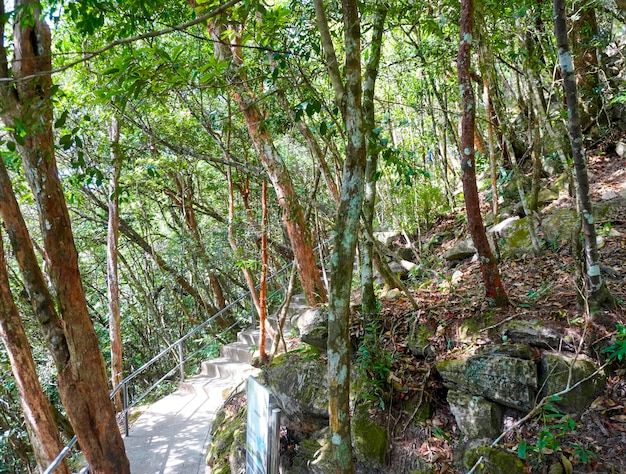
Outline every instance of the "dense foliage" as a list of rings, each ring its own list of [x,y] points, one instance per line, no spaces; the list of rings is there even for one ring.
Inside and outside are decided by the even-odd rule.
[[[239,1],[217,19],[197,20],[224,2],[97,1],[41,2],[53,33],[54,131],[58,164],[71,217],[89,309],[107,362],[109,355],[106,267],[107,203],[113,191],[121,203],[119,261],[124,369],[128,373],[248,289],[241,270],[248,268],[258,284],[261,269],[262,181],[268,179],[237,102],[241,95],[258,106],[264,126],[288,172],[301,207],[314,243],[326,242],[335,228],[335,210],[346,157],[346,129],[327,70],[311,1]],[[368,140],[368,151],[379,155],[374,230],[396,230],[414,237],[462,202],[458,125],[462,112],[456,72],[460,9],[457,1],[418,2],[403,0],[389,3],[374,103],[375,123]],[[546,2],[484,2],[477,3],[471,78],[476,94],[476,170],[481,190],[489,189],[490,223],[498,220],[497,198],[517,186],[535,203],[538,177],[567,172],[571,165],[555,41],[552,32],[552,5]],[[571,19],[575,66],[590,86],[579,89],[583,131],[589,143],[611,134],[619,123],[626,90],[623,83],[623,12],[612,2],[578,2],[578,14]],[[20,415],[19,400],[4,351],[0,350],[0,460],[0,472],[25,472],[35,465]],[[52,363],[36,327],[9,245],[5,245],[16,297],[31,342],[44,391],[56,405],[62,420]],[[34,199],[22,173],[16,144],[29,130],[3,130],[0,150],[37,248],[41,248]],[[294,258],[277,195],[269,192],[269,272],[280,269]],[[113,169],[108,128],[114,116],[120,124],[121,174],[117,190],[107,187]],[[339,64],[343,63],[341,9],[335,1],[327,2],[331,37],[335,40]],[[367,63],[374,7],[363,1],[361,16],[363,63]],[[365,345],[359,355],[364,361],[375,349]],[[229,60],[234,52],[241,55],[235,69]],[[12,23],[15,12],[8,11],[2,21]],[[234,214],[229,216],[228,199],[234,199]],[[38,252],[44,268],[46,254]]]

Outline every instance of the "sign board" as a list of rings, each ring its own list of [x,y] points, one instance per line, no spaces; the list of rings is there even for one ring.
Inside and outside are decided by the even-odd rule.
[[[268,389],[262,385],[254,377],[249,377],[247,385],[247,428],[246,451],[246,474],[278,474],[279,446],[279,427],[280,410],[276,406],[275,399]]]

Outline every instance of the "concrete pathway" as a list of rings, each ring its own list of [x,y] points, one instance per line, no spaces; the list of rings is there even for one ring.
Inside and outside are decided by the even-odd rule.
[[[182,383],[177,391],[152,404],[133,422],[128,436],[124,440],[131,467],[131,474],[204,474],[207,470],[205,457],[208,449],[209,434],[215,414],[232,391],[239,385],[244,391],[246,378],[258,371],[248,364],[253,354],[252,347],[255,340],[255,331],[245,331],[239,335],[236,353],[228,357],[223,357],[202,363],[202,373]],[[234,360],[229,357],[241,357],[249,361]],[[223,353],[232,349],[223,349]]]
[[[239,333],[236,342],[223,346],[220,350],[221,357],[202,363],[201,373],[181,383],[177,391],[148,406],[132,424],[128,436],[124,440],[132,474],[204,474],[210,472],[206,465],[210,429],[216,412],[234,389],[239,386],[241,390],[245,390],[245,381],[249,375],[257,375],[258,371],[250,365],[259,339],[259,331],[249,329]],[[284,332],[290,332],[292,324],[291,317],[306,307],[302,295],[297,295],[291,300],[289,316],[284,328]],[[271,341],[267,340],[268,351],[271,346]],[[276,327],[275,320],[270,322]]]

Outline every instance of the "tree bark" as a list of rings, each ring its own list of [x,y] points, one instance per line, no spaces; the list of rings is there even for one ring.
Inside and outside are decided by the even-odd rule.
[[[118,270],[119,213],[119,182],[122,156],[119,141],[119,124],[117,118],[113,117],[109,126],[112,169],[109,186],[107,245],[107,282],[109,313],[109,328],[111,363],[111,380],[112,388],[116,388],[123,378],[123,362],[120,307]],[[114,402],[119,412],[123,407],[122,394],[119,390],[115,397]]]
[[[365,183],[363,209],[363,224],[369,233],[373,235],[373,225],[376,200],[376,173],[378,165],[378,134],[374,134],[375,124],[375,118],[374,101],[375,87],[381,55],[384,26],[388,10],[387,2],[378,2],[375,8],[372,19],[372,34],[369,58],[366,67],[363,85],[363,109],[364,133],[368,140],[365,176]],[[361,301],[362,313],[366,316],[374,315],[377,311],[377,301],[375,296],[373,280],[374,244],[372,240],[366,238],[362,244],[361,263]]]
[[[567,33],[565,6],[565,0],[554,0],[554,27],[558,48],[560,66],[566,98],[568,114],[568,126],[572,150],[576,180],[578,187],[577,193],[583,231],[586,274],[586,290],[591,308],[596,308],[607,302],[612,304],[613,298],[601,276],[600,265],[596,239],[596,235],[586,162],[586,152],[584,148],[578,103],[578,99],[575,70],[569,48]]]
[[[475,100],[470,75],[470,69],[472,34],[474,11],[473,0],[462,0],[461,7],[460,32],[460,43],[457,60],[458,75],[463,111],[461,122],[461,145],[460,149],[463,190],[470,233],[480,258],[480,266],[486,292],[486,299],[489,305],[504,306],[508,304],[508,299],[499,272],[497,264],[487,238],[480,209],[480,205],[476,180],[474,142],[475,120]]]
[[[130,469],[109,396],[107,376],[104,361],[88,310],[78,267],[78,257],[72,234],[70,221],[55,160],[52,128],[51,79],[51,40],[49,28],[41,18],[38,2],[31,0],[18,0],[16,4],[17,15],[13,31],[14,47],[13,76],[17,81],[14,85],[5,85],[2,90],[5,107],[2,114],[6,125],[15,129],[17,119],[24,125],[24,134],[14,133],[26,177],[36,203],[44,246],[50,265],[50,275],[63,319],[64,336],[69,356],[65,361],[59,361],[59,393],[80,444],[93,472],[98,473],[129,473]],[[0,77],[9,78],[5,52],[3,43],[0,55]],[[21,18],[27,11],[33,17]]]
[[[331,465],[331,473],[349,473],[354,471],[352,455],[349,402],[350,384],[350,348],[349,333],[351,284],[358,232],[359,220],[362,208],[367,150],[365,135],[365,127],[362,110],[362,94],[360,28],[358,4],[355,0],[342,0],[344,31],[345,63],[345,87],[338,72],[332,40],[323,33],[329,31],[323,1],[314,0],[317,24],[322,36],[322,44],[327,61],[327,66],[335,92],[335,101],[340,104],[346,129],[346,154],[340,198],[336,219],[334,246],[331,261],[330,311],[328,326],[329,419],[332,439],[326,454],[327,460]]]
[[[14,302],[7,272],[2,236],[0,233],[0,334],[8,355],[12,371],[18,390],[23,413],[29,438],[39,470],[43,471],[56,457],[63,447],[51,405],[40,385],[30,347],[18,310]],[[70,474],[67,466],[64,462],[56,471],[63,474]]]

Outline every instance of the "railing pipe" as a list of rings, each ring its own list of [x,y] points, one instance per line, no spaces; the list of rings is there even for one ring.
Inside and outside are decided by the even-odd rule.
[[[185,379],[184,360],[183,351],[183,347],[182,342],[179,342],[177,346],[178,346],[179,367],[180,379],[182,383]]]
[[[128,437],[129,435],[129,405],[128,388],[128,384],[124,382],[123,387],[123,412],[124,418],[125,436]]]

